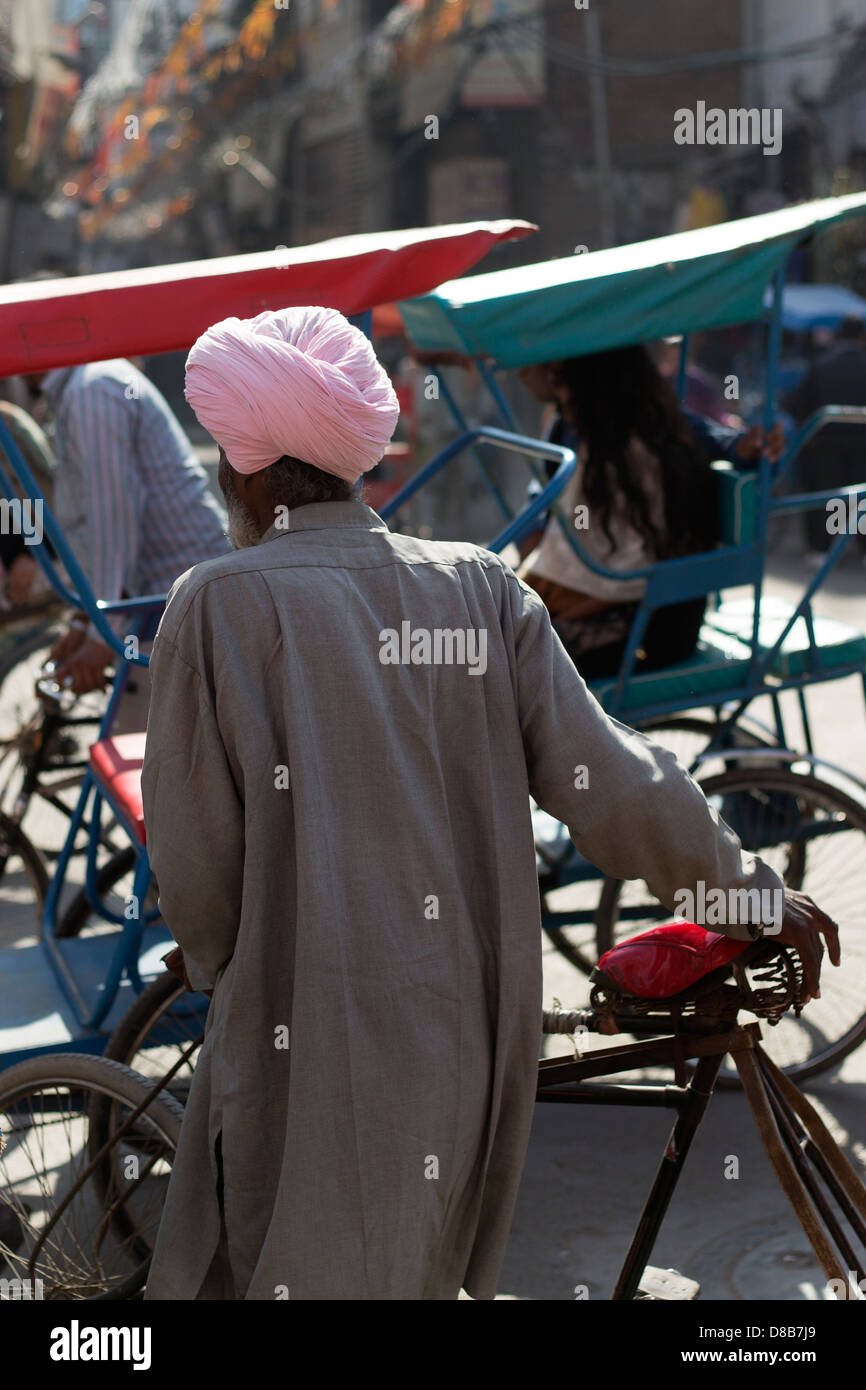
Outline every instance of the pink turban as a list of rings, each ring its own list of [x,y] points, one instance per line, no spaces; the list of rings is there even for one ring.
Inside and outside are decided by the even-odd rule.
[[[264,312],[251,319],[228,318],[212,326],[195,342],[187,358],[185,394],[200,423],[223,448],[231,466],[247,475],[266,467],[286,454],[353,483],[381,460],[400,412],[395,392],[367,337],[336,310],[316,306]]]

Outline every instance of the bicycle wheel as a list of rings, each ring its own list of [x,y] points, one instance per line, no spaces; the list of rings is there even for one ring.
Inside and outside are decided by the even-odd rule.
[[[796,773],[787,765],[756,767],[740,766],[699,782],[710,803],[738,834],[746,847],[774,868],[787,886],[807,893],[839,925],[843,963],[838,971],[825,963],[821,984],[821,998],[810,1002],[799,1019],[788,1013],[777,1026],[765,1028],[764,1049],[791,1078],[801,1082],[840,1064],[866,1037],[866,901],[862,887],[866,870],[866,808],[835,787],[813,776]],[[605,880],[599,910],[600,925],[611,941],[628,938],[672,915],[650,896],[644,884]],[[727,1062],[720,1079],[727,1084],[736,1080],[736,1072]]]
[[[148,1257],[156,1236],[183,1117],[182,1107],[169,1094],[151,1094],[153,1084],[119,1063],[91,1055],[62,1053],[28,1059],[0,1073],[0,1123],[6,1143],[0,1162],[0,1272],[3,1278],[36,1284],[36,1297],[73,1300],[131,1297],[144,1286]],[[94,1178],[100,1167],[90,1120],[93,1106],[107,1103],[112,1107],[118,1123],[110,1137],[118,1149],[113,1165],[116,1181],[107,1193]],[[124,1236],[116,1218],[121,1211],[133,1236]],[[123,1134],[117,1130],[131,1120]]]
[[[145,988],[127,1012],[109,1039],[104,1056],[132,1068],[152,1085],[163,1080],[162,1092],[169,1095],[182,1107],[186,1105],[199,1048],[202,1042],[208,1001],[204,995],[188,993],[174,975],[167,971]],[[91,1144],[99,1150],[117,1129],[119,1119],[116,1105],[106,1098],[95,1103],[91,1111]],[[101,1163],[94,1177],[106,1203],[111,1191],[119,1186],[126,1155],[121,1146],[113,1146]],[[115,1216],[115,1227],[143,1259],[149,1253],[146,1240],[136,1230],[133,1217],[123,1208]],[[170,1074],[178,1061],[181,1065]]]
[[[29,839],[18,823],[0,811],[0,877],[6,902],[24,901],[31,902],[36,913],[37,924],[41,923],[43,909],[49,881],[48,871],[42,855]]]
[[[655,716],[649,724],[640,726],[640,731],[672,752],[683,766],[689,769],[716,739],[719,750],[767,748],[771,752],[779,746],[773,733],[745,714],[720,737],[718,722],[710,716],[673,714],[668,716]]]
[[[3,709],[3,717],[0,721],[0,738],[7,740],[31,717],[35,705],[34,692],[35,680],[59,634],[62,606],[53,605],[49,612],[0,625],[0,699]]]
[[[104,1056],[120,1062],[153,1079],[167,1074],[182,1053],[202,1037],[209,1001],[205,995],[188,992],[171,972],[167,971],[147,985],[125,1014],[108,1040]],[[182,1105],[186,1103],[197,1054],[197,1047],[165,1087]]]

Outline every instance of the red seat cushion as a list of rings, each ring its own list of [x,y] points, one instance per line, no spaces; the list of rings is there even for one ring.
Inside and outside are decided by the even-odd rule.
[[[127,820],[141,842],[145,843],[145,832],[141,788],[141,777],[146,735],[142,732],[103,739],[92,746],[90,752],[91,769],[98,783],[115,809]]]
[[[688,922],[679,921],[650,929],[611,948],[598,960],[597,970],[624,993],[644,999],[662,999],[676,995],[688,989],[704,976],[737,956],[751,942],[735,940]]]

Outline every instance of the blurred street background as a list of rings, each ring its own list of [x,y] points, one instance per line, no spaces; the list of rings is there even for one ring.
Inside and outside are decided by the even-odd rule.
[[[677,0],[439,0],[0,0],[0,277],[7,281],[40,272],[76,274],[303,245],[350,233],[516,216],[538,223],[536,235],[501,247],[483,265],[485,270],[617,245],[866,187],[866,0],[744,0],[718,5]],[[693,337],[691,359],[720,411],[753,417],[761,389],[759,345],[751,328]],[[374,324],[378,351],[403,390],[404,429],[418,464],[450,437],[451,419],[443,401],[426,401],[397,316],[381,309]],[[676,143],[675,112],[743,107],[782,113],[780,148],[768,155],[760,143]],[[866,229],[854,220],[798,253],[788,277],[866,291]],[[430,492],[416,525],[483,538],[487,529],[482,488],[466,463]],[[193,435],[198,430],[182,395],[182,353],[148,359],[146,369]],[[490,402],[472,375],[456,372],[452,388],[468,415],[492,421]],[[785,385],[791,385],[823,342],[806,333],[787,342]],[[527,426],[536,424],[535,402],[508,377],[503,388]],[[739,375],[739,400],[722,401],[722,381],[731,370]]]
[[[76,275],[297,246],[354,233],[515,216],[539,224],[536,235],[497,248],[480,269],[489,270],[609,247],[866,188],[866,0],[588,0],[193,0],[0,0],[0,282],[36,275]],[[671,1123],[668,1115],[539,1106],[502,1285],[505,1297],[571,1299],[578,1284],[607,1298]],[[705,1298],[813,1300],[825,1282],[766,1160],[742,1094],[719,1095],[699,1136],[654,1259],[700,1280]],[[693,337],[690,361],[716,416],[745,424],[761,418],[761,343],[750,325]],[[372,321],[377,349],[402,392],[405,469],[417,468],[454,435],[445,402],[427,400],[396,307],[383,306]],[[866,714],[855,678],[819,688],[810,697],[819,755],[866,779]],[[673,112],[700,104],[782,111],[785,131],[776,155],[755,144],[677,144]],[[866,317],[866,220],[850,221],[796,253],[790,280],[843,287]],[[489,499],[467,464],[429,490],[411,522],[422,533],[483,539],[492,533]],[[865,1173],[866,1048],[809,1087],[836,1136]],[[816,613],[862,627],[866,618],[864,552],[854,546],[816,601]],[[803,589],[807,544],[798,518],[775,526],[768,592],[792,598]],[[216,454],[183,399],[183,353],[140,363],[172,405],[213,476]],[[24,875],[6,877],[0,902],[0,944],[27,945],[36,932],[31,896]],[[822,329],[784,334],[782,394],[796,386],[831,336]],[[587,983],[546,947],[544,1002],[583,1003]],[[498,424],[475,373],[455,371],[451,388],[469,419]],[[537,405],[515,380],[506,376],[502,386],[522,425],[535,432],[541,423]],[[37,843],[59,837],[51,811],[38,809],[27,827]],[[740,1181],[725,1180],[724,1163],[731,1153],[740,1157]],[[19,689],[4,685],[4,700],[26,702],[25,671]],[[733,402],[722,394],[730,372],[740,384]]]

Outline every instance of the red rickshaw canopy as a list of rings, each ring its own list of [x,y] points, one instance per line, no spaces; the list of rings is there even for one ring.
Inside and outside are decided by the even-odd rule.
[[[528,221],[501,220],[349,236],[306,246],[219,258],[0,287],[0,376],[128,356],[140,356],[185,349],[211,324],[229,316],[250,317],[266,309],[316,303],[353,316],[386,302],[418,296],[473,268],[495,244],[525,236],[537,229]]]

